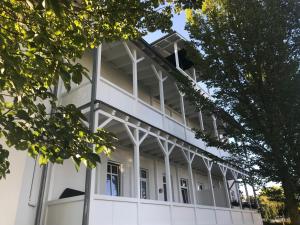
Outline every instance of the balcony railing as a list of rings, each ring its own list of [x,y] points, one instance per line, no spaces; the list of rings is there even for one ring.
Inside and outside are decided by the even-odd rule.
[[[202,140],[196,139],[194,133],[190,127],[186,127],[183,123],[168,115],[161,112],[161,111],[145,102],[140,99],[135,100],[134,96],[130,93],[124,90],[106,79],[101,78],[99,83],[98,94],[97,92],[98,99],[133,116],[142,120],[150,124],[175,136],[185,140],[193,145],[195,145],[202,149],[207,149],[209,152],[218,156],[222,156],[225,154],[216,148],[210,147],[211,148],[206,148],[205,144]]]
[[[174,203],[158,201],[121,197],[117,197],[98,195],[94,195],[92,202],[90,225],[122,225],[126,224],[135,225],[158,225],[162,224],[183,225],[210,224],[224,224],[228,225],[235,224],[262,225],[262,221],[259,213],[255,211],[251,210],[230,209],[228,208],[204,206],[200,205],[190,205],[179,203]],[[48,206],[46,220],[46,225],[65,225],[69,224],[76,225],[81,225],[82,219],[83,196],[79,196],[70,198],[50,201],[47,205]]]

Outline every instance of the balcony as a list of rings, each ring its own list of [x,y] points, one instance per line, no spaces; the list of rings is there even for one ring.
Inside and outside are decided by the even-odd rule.
[[[120,197],[114,197],[98,195],[94,195],[92,202],[92,205],[90,223],[92,225],[138,225],[173,225],[220,224],[224,225],[237,224],[239,225],[248,224],[262,225],[260,214],[254,211],[235,209],[217,208],[205,206],[180,204],[181,203],[168,203],[160,201],[144,200],[139,201],[135,199]],[[60,200],[55,200],[48,203],[48,211],[46,221],[46,225],[62,225],[66,224],[81,225],[82,217],[83,196]]]
[[[100,78],[99,86],[97,96],[99,96],[99,100],[103,101],[105,103],[123,111],[135,117],[168,133],[186,141],[193,145],[198,147],[218,156],[223,156],[227,153],[222,152],[216,148],[212,147],[206,147],[203,141],[195,138],[195,135],[191,127],[187,127],[179,120],[174,118],[169,115],[165,114],[158,109],[154,107],[140,99],[135,100],[134,96],[128,92],[104,78]]]
[[[129,115],[106,104],[101,104],[96,111],[98,120],[94,123],[101,127],[105,124],[104,128],[116,134],[119,140],[116,151],[112,153],[109,157],[101,156],[101,164],[93,171],[92,188],[92,198],[90,216],[91,224],[99,225],[122,224],[150,224],[154,225],[161,224],[257,224],[261,225],[260,215],[254,210],[235,208],[229,204],[235,199],[241,199],[239,195],[241,180],[245,175],[233,168],[212,161],[184,143],[168,136],[134,117],[130,117]],[[46,225],[54,225],[81,224],[83,201],[83,196],[61,197],[66,189],[72,189],[82,194],[84,190],[85,180],[85,169],[83,165],[77,173],[70,160],[61,165],[53,165],[49,173],[50,178],[47,199]],[[248,193],[245,188],[243,192],[249,200]],[[115,171],[111,170],[111,165],[118,167]],[[147,171],[145,175],[141,175],[140,170]],[[114,175],[114,181],[110,178]]]

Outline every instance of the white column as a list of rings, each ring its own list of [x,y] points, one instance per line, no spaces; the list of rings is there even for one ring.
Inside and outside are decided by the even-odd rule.
[[[244,179],[243,182],[245,190],[247,201],[249,205],[249,208],[252,209],[251,202],[248,191],[247,185]]]
[[[133,129],[133,132],[132,132],[127,124],[124,124],[125,129],[128,135],[131,140],[134,147],[133,156],[133,164],[134,182],[134,187],[133,197],[135,197],[139,199],[140,197],[139,193],[140,193],[140,165],[139,154],[140,156],[139,149],[139,144],[140,146],[139,137],[139,130],[136,128]],[[128,119],[129,118],[125,119],[128,120]]]
[[[196,73],[196,71],[194,67],[193,70],[193,78],[195,82],[197,82]]]
[[[155,194],[155,200],[158,200],[158,197],[159,195],[157,181],[158,177],[157,170],[157,162],[155,158],[153,161],[154,163],[153,167],[154,165],[154,180]]]
[[[180,98],[180,106],[182,118],[185,128],[186,128],[186,122],[185,111],[184,102],[184,98],[185,94],[181,92],[176,83],[174,83],[175,86],[179,94]],[[186,130],[185,131],[186,133]]]
[[[160,108],[163,115],[163,124],[165,124],[165,104],[164,100],[165,102],[164,92],[164,88],[163,84],[164,82],[167,78],[168,77],[163,78],[162,75],[162,71],[157,71],[156,67],[153,65],[152,64],[152,69],[154,72],[154,73],[158,80],[159,84],[160,101]]]
[[[216,207],[215,195],[214,194],[213,183],[212,178],[211,171],[213,164],[210,160],[203,158],[202,158],[205,164],[208,171],[208,176],[210,184],[211,191],[213,203],[213,206]]]
[[[134,162],[135,180],[135,197],[139,199],[140,197],[140,159],[139,142],[137,141],[134,144]],[[134,135],[135,140],[139,140],[138,139],[138,129],[134,129],[133,135]]]
[[[198,115],[200,127],[201,130],[204,131],[203,117],[202,114],[201,110],[200,110]]]
[[[158,137],[157,140],[160,147],[164,154],[165,170],[166,181],[167,201],[171,202],[173,201],[172,194],[171,176],[170,167],[169,156],[174,148],[175,147],[175,143],[169,150],[168,142],[167,139],[162,142]]]
[[[227,183],[226,176],[227,175],[223,175],[223,180],[224,186],[226,197],[228,207],[231,208],[231,205],[230,196]]]
[[[191,191],[191,203],[195,204],[197,203],[196,199],[195,188],[194,181],[192,166],[192,162],[190,162],[192,161],[188,162],[188,170],[191,183],[190,185]]]
[[[184,100],[184,95],[179,92],[180,96],[180,100],[181,110],[183,122],[185,127],[187,126],[186,121],[185,113]]]
[[[212,116],[213,124],[215,136],[216,137],[218,138],[218,134],[217,125],[216,118],[213,114]]]
[[[213,202],[213,206],[216,206],[215,196],[214,193],[213,184],[211,172],[211,169],[208,170],[210,184],[212,196]]]
[[[180,68],[179,60],[178,53],[178,46],[176,41],[174,44],[174,50],[175,58],[176,68]]]
[[[164,158],[165,164],[166,178],[167,194],[167,200],[170,202],[172,202],[172,192],[171,177],[170,166],[169,159],[169,155],[167,154],[166,153]]]
[[[127,124],[124,124],[126,132],[127,132],[134,146],[134,160],[133,165],[134,163],[134,174],[135,178],[134,180],[135,192],[134,194],[137,199],[137,209],[136,207],[137,213],[137,224],[140,224],[140,148],[139,148],[141,144],[145,139],[149,133],[149,129],[148,128],[148,132],[145,133],[143,137],[140,138],[139,135],[139,128],[135,128],[133,130],[133,132],[132,132]],[[138,123],[138,127],[140,126],[140,123]],[[127,122],[128,118],[128,116],[126,120]]]
[[[134,48],[132,55],[133,53],[133,58],[134,60],[132,62],[133,78],[133,94],[136,100],[138,99],[138,87],[137,72],[137,54],[135,49]]]
[[[132,62],[132,66],[133,80],[133,95],[135,99],[136,103],[138,99],[138,89],[137,68],[137,64],[143,60],[145,58],[143,57],[138,59],[137,57],[137,53],[136,49],[131,50],[125,41],[123,44]],[[136,107],[136,106],[137,105],[133,106]]]
[[[227,172],[227,168],[221,165],[219,165],[219,167],[222,173],[223,182],[224,186],[225,193],[227,202],[227,205],[230,209],[231,207],[231,203],[230,196],[228,188],[226,176]]]
[[[232,198],[230,193],[231,189],[229,186],[227,179],[226,181],[227,189],[229,193],[229,197],[230,203],[232,202]]]
[[[235,187],[238,200],[240,208],[241,210],[242,208],[241,198],[239,188],[239,183],[236,177],[234,177]]]
[[[98,73],[98,77],[97,81],[100,82],[101,74],[102,60],[102,43],[98,48],[98,52],[99,50],[98,55],[99,53],[98,57],[99,63],[97,66],[98,66],[97,69],[97,70],[99,74]]]
[[[188,167],[189,179],[190,180],[189,184],[189,188],[190,202],[194,204],[196,204],[196,198],[195,189],[193,173],[192,167],[192,163],[195,156],[195,154],[191,155],[191,152],[182,148],[181,150],[183,154],[184,155],[187,162]]]
[[[159,84],[160,100],[160,105],[161,111],[163,114],[164,116],[165,114],[165,110],[164,95],[163,80],[164,79],[160,78],[159,80]],[[160,72],[160,77],[161,77],[161,73]]]
[[[257,198],[256,191],[254,185],[251,185],[252,187],[253,192],[255,201],[257,208],[259,208],[259,203]]]
[[[180,182],[178,174],[178,168],[177,164],[175,168],[176,170],[176,181],[177,185],[178,189],[177,187],[178,202],[180,202],[181,197],[180,186]]]

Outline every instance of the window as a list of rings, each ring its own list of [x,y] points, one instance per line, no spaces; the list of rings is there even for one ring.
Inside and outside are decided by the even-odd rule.
[[[196,188],[197,186],[197,191],[202,191],[206,189],[204,185],[205,184],[203,184],[199,182],[198,181]]]
[[[181,178],[180,181],[180,186],[182,198],[183,203],[189,203],[188,190],[188,180],[183,178]]]
[[[148,170],[144,169],[140,169],[140,197],[141,199],[145,199],[149,198],[148,187]]]
[[[232,200],[236,200],[236,196],[234,191],[233,190],[229,193],[231,193],[231,198]]]
[[[120,165],[115,163],[108,162],[107,165],[107,169],[106,188],[106,193],[107,195],[116,196],[120,196]]]
[[[163,189],[164,197],[164,201],[167,201],[167,190],[166,177],[167,176],[163,175]]]
[[[164,173],[163,178],[163,187],[164,201],[168,201],[167,195],[168,197],[167,191],[167,187],[166,176]],[[170,183],[171,181],[172,200],[173,202],[174,200],[174,195],[173,184],[173,180],[172,176],[170,177],[171,179]]]

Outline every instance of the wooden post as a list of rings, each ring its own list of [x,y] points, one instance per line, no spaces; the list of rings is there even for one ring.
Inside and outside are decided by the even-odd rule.
[[[222,173],[224,187],[226,196],[227,204],[230,209],[231,207],[231,203],[230,196],[228,188],[226,176],[227,172],[227,168],[221,165],[219,165],[219,167]]]
[[[191,182],[191,194],[192,196],[191,201],[194,205],[195,204],[197,203],[196,199],[195,188],[193,175],[192,168],[192,162],[188,162],[188,170]]]
[[[176,41],[174,44],[174,48],[175,60],[176,68],[180,68],[179,60],[178,51],[178,46]]]
[[[206,166],[208,171],[208,175],[210,184],[211,192],[212,194],[213,206],[216,207],[215,195],[214,194],[213,183],[211,174],[211,170],[213,165],[213,163],[207,159],[202,158],[204,162],[204,163]]]

